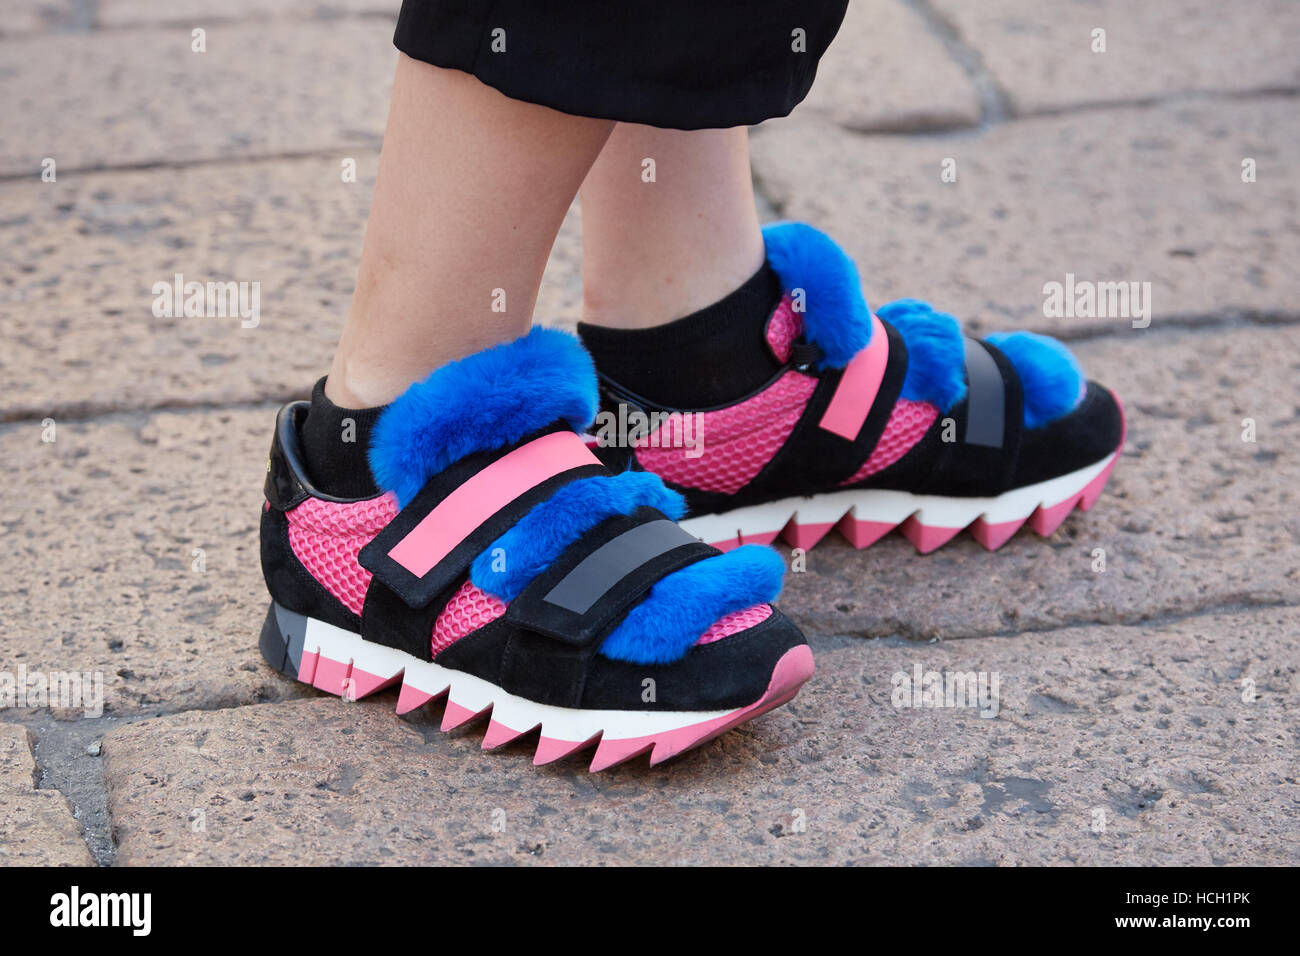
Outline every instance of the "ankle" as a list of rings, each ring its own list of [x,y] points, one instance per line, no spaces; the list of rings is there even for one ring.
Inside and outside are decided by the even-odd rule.
[[[577,330],[600,372],[631,392],[670,408],[703,408],[735,401],[769,381],[780,365],[762,334],[767,320],[780,300],[781,290],[777,275],[764,263],[762,267],[712,304],[685,317],[647,327],[612,326],[607,322],[583,320]]]

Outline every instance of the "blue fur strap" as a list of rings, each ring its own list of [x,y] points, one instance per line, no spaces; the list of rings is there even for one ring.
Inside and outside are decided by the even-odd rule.
[[[1050,337],[1026,331],[992,333],[986,340],[1001,350],[1014,367],[1023,387],[1024,401],[1024,425],[1031,429],[1045,426],[1074,410],[1082,399],[1086,388],[1086,380],[1078,361],[1063,344]]]
[[[600,653],[609,658],[639,664],[667,664],[682,658],[711,625],[729,613],[775,600],[780,591],[785,568],[782,559],[768,547],[750,545],[700,561],[665,576],[653,586],[642,602],[633,608],[603,642]],[[643,505],[654,507],[676,521],[684,511],[684,500],[652,473],[627,471],[617,475],[582,479],[561,487],[551,498],[539,504],[474,560],[470,578],[477,587],[507,602],[517,597],[531,580],[555,562],[563,551],[602,521],[619,514],[630,515]]]
[[[842,368],[870,341],[872,333],[871,313],[863,294],[857,269],[851,258],[826,234],[804,223],[788,222],[764,226],[763,233],[768,262],[780,279],[784,290],[793,296],[802,291],[805,310],[801,314],[806,339],[820,348],[823,354],[818,369]]]
[[[667,664],[682,658],[710,626],[723,616],[755,605],[774,601],[780,593],[785,566],[780,556],[769,547],[758,545],[743,545],[737,549],[705,559],[666,576],[653,586],[646,599],[632,609],[602,643],[601,652],[605,657],[637,664]]]
[[[372,434],[368,460],[378,487],[395,493],[403,508],[433,475],[471,453],[504,447],[562,418],[579,432],[591,425],[597,409],[597,387],[593,361],[572,334],[536,326],[525,336],[447,364],[411,386],[381,414]]]
[[[560,487],[551,497],[535,506],[517,523],[476,558],[471,569],[471,579],[474,585],[504,601],[511,601],[521,593],[531,580],[555,562],[566,549],[602,521],[617,515],[631,515],[641,506],[652,506],[676,521],[685,511],[684,501],[679,494],[666,488],[660,478],[653,473],[628,471],[615,475],[581,479]]]
[[[946,413],[966,396],[967,388],[965,368],[964,338],[957,320],[949,315],[935,311],[928,303],[913,299],[903,299],[885,305],[878,310],[878,316],[892,325],[903,339],[907,353],[907,367],[900,397],[910,401],[926,402],[939,408],[941,413]]]
[[[964,342],[960,326],[952,316],[935,311],[927,302],[905,298],[883,306],[877,314],[893,326],[904,340],[909,361],[900,397],[934,404],[945,414],[966,396]],[[1064,345],[1049,337],[1026,331],[991,333],[986,341],[1000,349],[1014,367],[1023,387],[1023,421],[1026,428],[1039,428],[1074,410],[1083,396],[1085,380],[1077,361]]]

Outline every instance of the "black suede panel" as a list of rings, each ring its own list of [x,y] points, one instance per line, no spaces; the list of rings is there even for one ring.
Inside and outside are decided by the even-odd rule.
[[[775,609],[770,617],[754,628],[711,644],[694,646],[682,660],[668,665],[642,665],[610,660],[588,649],[568,648],[550,639],[518,628],[501,618],[458,641],[435,657],[437,664],[475,675],[521,697],[556,706],[619,710],[722,710],[750,705],[764,694],[777,661],[788,649],[807,643],[799,630]],[[655,698],[653,705],[642,700],[646,679],[654,680]]]
[[[377,578],[373,577],[367,590],[361,617],[361,635],[365,640],[402,650],[424,661],[432,661],[432,639],[434,623],[450,598],[468,577],[463,576],[431,602],[419,608],[412,608],[397,594],[386,586]]]
[[[1079,406],[1067,415],[1043,427],[1025,431],[1018,466],[1013,477],[1014,487],[1033,484],[1077,470],[1102,459],[1116,450],[1123,434],[1123,421],[1119,406],[1114,397],[1105,387],[1089,381],[1085,395]]]
[[[999,448],[965,443],[969,403],[965,399],[954,408],[951,416],[957,420],[956,437],[948,454],[921,483],[909,490],[922,494],[962,497],[994,496],[1009,488],[1018,455],[1023,427],[1023,392],[1019,378],[1009,361],[997,348],[984,344],[1002,375],[1004,390],[1003,444]]]
[[[360,617],[352,612],[325,589],[302,565],[293,552],[288,539],[288,523],[284,514],[275,508],[263,510],[260,533],[261,562],[265,579],[270,596],[284,608],[356,632],[361,630]]]
[[[757,701],[767,689],[774,669],[783,654],[807,642],[800,630],[774,608],[771,616],[751,629],[710,644],[694,646],[683,659],[670,665],[654,666],[615,661],[599,656],[593,662],[582,697],[582,706],[597,709],[646,709],[649,705],[641,700],[645,679],[653,679],[656,699],[652,707],[664,710],[720,710],[742,707]]]

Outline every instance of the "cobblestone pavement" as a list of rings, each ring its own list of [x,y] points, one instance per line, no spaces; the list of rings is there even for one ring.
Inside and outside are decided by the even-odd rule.
[[[255,649],[265,598],[257,562],[256,523],[269,427],[278,403],[304,394],[326,363],[351,291],[391,79],[393,0],[9,0],[0,23],[0,325],[0,528],[0,673],[101,675],[103,713],[37,704],[0,710],[0,863],[528,863],[1300,863],[1300,461],[1300,5],[1284,0],[1122,2],[1118,0],[856,0],[807,103],[753,133],[753,169],[769,216],[806,219],[837,235],[859,262],[871,302],[921,295],[980,331],[1025,327],[1069,338],[1088,369],[1126,398],[1131,440],[1100,504],[1044,542],[1025,532],[993,555],[965,537],[924,559],[896,535],[861,553],[837,539],[813,551],[789,580],[782,606],[810,633],[819,671],[798,700],[676,762],[589,775],[577,760],[534,770],[525,743],[483,757],[474,731],[439,734],[437,709],[397,718],[392,693],[348,705],[279,678]],[[261,282],[262,321],[154,318],[151,286],[176,274]],[[1066,278],[1150,282],[1152,319],[1046,317],[1043,285]],[[993,674],[1000,682],[998,713],[894,706],[893,675],[915,669]],[[537,315],[570,326],[579,313],[579,221],[574,210],[555,247]],[[206,53],[190,52],[193,29],[206,30]],[[343,161],[356,161],[357,182],[342,182]]]

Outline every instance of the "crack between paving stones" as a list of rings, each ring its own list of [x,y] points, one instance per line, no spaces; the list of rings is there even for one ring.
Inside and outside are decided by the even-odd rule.
[[[951,127],[953,129],[982,129],[1004,121],[1012,116],[1008,97],[984,62],[981,53],[967,42],[953,23],[935,9],[929,0],[904,0],[905,4],[916,13],[928,29],[943,45],[952,59],[960,66],[975,89],[980,102],[981,116],[978,124]]]
[[[1265,600],[1247,600],[1212,603],[1183,611],[1164,610],[1120,619],[1082,616],[1066,619],[1058,623],[1048,626],[993,631],[960,637],[941,637],[936,639],[935,635],[901,628],[888,635],[872,635],[859,631],[850,631],[828,636],[824,639],[861,641],[884,640],[904,641],[908,646],[933,643],[937,640],[944,643],[1013,638],[1029,635],[1048,635],[1058,631],[1088,627],[1150,628],[1164,626],[1216,615],[1239,613],[1246,614],[1279,609],[1298,608],[1300,604],[1283,599]],[[819,639],[813,636],[814,649]]]
[[[102,163],[59,169],[59,175],[84,175],[157,171],[179,171],[212,166],[230,167],[234,166],[282,161],[335,158],[342,152],[362,150],[374,152],[380,148],[382,137],[372,137],[363,142],[352,142],[318,149],[220,157],[200,157],[183,160],[145,160],[120,164]],[[0,185],[28,180],[36,176],[36,172],[2,172],[0,176]]]
[[[103,755],[92,756],[86,749],[91,743],[98,742],[111,730],[150,719],[154,714],[117,715],[70,721],[57,720],[47,709],[25,715],[16,711],[0,712],[0,720],[27,728],[33,739],[31,754],[37,772],[34,790],[57,791],[68,802],[92,860],[99,866],[113,866],[117,848],[112,835],[112,821],[103,769]]]

